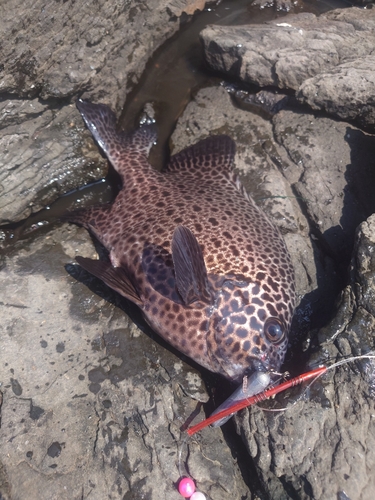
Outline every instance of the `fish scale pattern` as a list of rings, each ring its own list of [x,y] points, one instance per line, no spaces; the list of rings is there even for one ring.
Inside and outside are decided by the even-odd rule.
[[[88,127],[123,180],[123,187],[111,207],[95,207],[73,220],[90,229],[109,251],[113,269],[119,268],[126,273],[140,300],[141,307],[148,322],[159,334],[179,350],[210,370],[219,373],[232,380],[241,380],[243,376],[257,370],[278,370],[285,356],[289,330],[295,306],[294,271],[285,243],[279,231],[246,193],[233,169],[235,143],[227,136],[211,136],[173,156],[164,171],[158,172],[149,165],[147,156],[155,137],[153,126],[141,128],[130,137],[115,131],[115,115],[106,106],[80,101],[78,107]],[[208,301],[201,297],[191,303],[185,303],[177,285],[172,244],[177,227],[184,227],[198,243],[197,258],[203,260],[208,276]]]

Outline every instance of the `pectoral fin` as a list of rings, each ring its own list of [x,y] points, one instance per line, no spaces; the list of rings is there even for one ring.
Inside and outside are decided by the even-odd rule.
[[[202,251],[200,246],[197,240],[191,231],[186,226],[178,226],[174,232],[172,240],[172,256],[174,265],[177,288],[183,300],[187,305],[195,301],[211,302],[211,298],[206,268]]]
[[[127,299],[139,306],[144,304],[136,291],[124,269],[118,267],[114,267],[109,263],[98,260],[95,260],[78,256],[76,260],[81,267],[103,281],[104,283]]]

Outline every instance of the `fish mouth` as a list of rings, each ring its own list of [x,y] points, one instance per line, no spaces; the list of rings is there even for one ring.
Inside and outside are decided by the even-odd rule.
[[[271,371],[269,362],[268,361],[253,357],[249,362],[248,366],[243,375],[246,376],[252,375],[255,372],[266,372]]]
[[[228,370],[228,374],[231,381],[235,384],[242,384],[243,378],[252,376],[254,373],[271,372],[273,371],[268,360],[262,360],[257,357],[252,357],[248,362],[246,369],[244,371],[243,366],[237,371],[230,373],[230,370]]]

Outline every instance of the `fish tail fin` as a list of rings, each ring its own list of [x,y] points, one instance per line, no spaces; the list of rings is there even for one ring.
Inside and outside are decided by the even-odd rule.
[[[124,160],[138,155],[147,158],[150,150],[156,139],[156,128],[154,124],[142,126],[132,134],[126,134],[116,129],[116,117],[114,112],[107,106],[103,104],[95,104],[78,98],[76,105],[84,120],[88,128],[99,145],[116,170],[120,173],[124,166]]]

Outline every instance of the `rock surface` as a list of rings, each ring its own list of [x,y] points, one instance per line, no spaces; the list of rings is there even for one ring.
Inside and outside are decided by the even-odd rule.
[[[374,126],[375,76],[374,70],[375,42],[375,10],[352,8],[333,11],[318,17],[311,13],[291,14],[263,25],[230,27],[214,26],[207,27],[201,34],[207,60],[212,68],[261,87],[270,86],[297,91],[297,95],[301,102],[309,104],[313,109],[323,110],[337,117],[348,120],[357,120],[361,125]]]
[[[274,414],[257,409],[244,413],[236,419],[237,427],[248,447],[249,452],[257,461],[262,482],[267,489],[270,498],[297,498],[306,499],[345,498],[369,500],[373,497],[375,482],[373,472],[375,465],[375,437],[374,404],[375,364],[373,359],[342,366],[328,374],[310,389],[308,399],[299,399],[298,393],[279,398],[279,407],[287,407],[287,411]],[[373,255],[375,240],[375,216],[373,215],[358,228],[352,266],[353,279],[343,295],[339,311],[335,319],[319,333],[320,349],[310,360],[311,364],[374,352],[373,332],[375,324],[373,309],[375,267]],[[296,405],[291,404],[291,399],[297,401]],[[365,284],[362,288],[357,282]]]
[[[203,418],[226,397],[227,385],[197,368],[164,345],[141,320],[137,311],[73,264],[75,255],[93,256],[96,252],[86,231],[69,225],[62,225],[16,245],[3,258],[1,265],[0,310],[0,498],[5,500],[42,499],[178,499],[175,483],[186,471],[196,479],[198,488],[211,500],[242,499],[372,499],[374,488],[374,429],[375,365],[370,361],[342,366],[315,383],[302,401],[299,388],[277,399],[279,406],[292,406],[285,413],[270,413],[255,408],[237,415],[234,423],[246,449],[234,435],[232,422],[222,429],[206,429],[187,442],[179,427],[194,413]],[[375,137],[345,122],[286,108],[268,118],[237,108],[224,88],[207,88],[198,92],[180,119],[170,143],[174,152],[212,133],[229,133],[237,142],[236,165],[248,191],[284,233],[297,272],[297,290],[301,301],[296,314],[287,367],[294,375],[318,363],[374,350],[374,268],[375,227],[374,208]],[[16,220],[72,186],[102,175],[105,165],[69,100],[86,89],[93,99],[109,101],[118,112],[131,85],[121,62],[125,59],[138,78],[150,52],[177,27],[181,10],[196,9],[198,2],[157,2],[147,13],[148,27],[158,25],[162,32],[148,30],[140,45],[132,30],[146,19],[145,5],[134,2],[100,2],[85,4],[79,12],[76,2],[57,3],[49,19],[50,7],[35,1],[24,21],[10,9],[4,13],[2,28],[8,56],[20,64],[8,64],[3,81],[8,93],[2,103],[3,147],[9,184],[1,181],[8,197],[1,209],[2,221]],[[350,36],[364,33],[354,50],[366,59],[372,13],[348,9],[320,17],[344,24]],[[63,61],[67,54],[57,49],[61,40],[71,40],[72,61],[82,54],[74,79]],[[42,37],[41,22],[50,19],[47,32],[49,44],[29,39],[21,26],[32,27]],[[8,42],[12,18],[20,35],[12,47]],[[99,48],[100,67],[92,74],[89,66]],[[34,42],[35,60],[22,51]],[[82,42],[84,21],[91,26]],[[53,42],[57,44],[50,58],[45,56]],[[97,25],[111,31],[110,41]],[[351,91],[342,86],[343,101]],[[342,289],[341,299],[336,308],[335,300]],[[302,17],[317,23],[315,16]],[[269,36],[278,36],[275,26]],[[72,20],[79,14],[81,24]],[[82,171],[79,178],[72,168]],[[212,400],[201,410],[210,395]]]
[[[300,86],[298,93],[298,97],[301,102],[306,103],[313,109],[319,110],[323,109],[332,115],[345,120],[356,120],[363,125],[374,126],[375,122],[375,73],[373,69],[375,66],[375,54],[371,54],[339,65],[331,70],[307,80]]]
[[[187,468],[197,481],[200,489],[214,500],[225,500],[233,491],[237,498],[249,498],[248,491],[229,446],[215,431],[184,444],[179,428],[196,408],[198,400],[207,402],[207,395],[201,379],[197,372],[153,339],[150,330],[143,324],[146,333],[141,332],[114,303],[119,299],[97,281],[72,264],[76,254],[91,256],[95,251],[86,231],[70,226],[63,226],[17,249],[16,253],[7,257],[1,275],[2,283],[0,301],[2,312],[1,333],[0,389],[4,399],[1,407],[0,450],[0,495],[3,500],[31,498],[40,500],[90,498],[97,499],[164,498],[170,500],[179,498],[175,484]]]
[[[0,93],[3,97],[0,104],[1,130],[0,147],[3,153],[0,160],[0,224],[20,220],[50,203],[63,193],[93,179],[102,178],[106,166],[95,147],[90,157],[83,159],[82,121],[76,109],[64,105],[87,92],[94,101],[103,100],[119,112],[123,107],[126,96],[140,77],[150,56],[163,42],[178,30],[182,13],[192,14],[195,10],[204,8],[205,0],[151,0],[145,4],[136,0],[91,0],[84,2],[72,0],[50,3],[39,0],[8,0],[0,5],[0,36],[1,40]],[[74,169],[84,172],[80,178],[70,175]]]
[[[186,467],[210,499],[250,498],[250,492],[230,451],[239,450],[239,443],[227,444],[220,429],[208,429],[185,445],[179,427],[195,409],[198,400],[207,401],[200,375],[153,339],[138,330],[115,305],[120,303],[101,283],[79,272],[70,264],[76,254],[91,256],[94,250],[85,231],[67,225],[27,244],[19,242],[13,254],[7,255],[2,273],[2,359],[0,378],[3,395],[0,458],[2,469],[0,490],[5,500],[32,497],[36,487],[40,498],[51,498],[52,487],[58,498],[143,498],[178,498],[174,484]],[[224,88],[208,88],[199,92],[181,117],[172,141],[175,151],[211,133],[229,133],[237,142],[236,164],[248,191],[283,230],[296,267],[298,294],[304,298],[298,310],[289,364],[293,368],[311,355],[311,350],[301,351],[301,335],[312,326],[321,326],[332,311],[333,301],[344,278],[339,273],[348,263],[356,223],[370,214],[372,185],[365,173],[373,168],[374,137],[343,123],[285,110],[275,115],[271,121],[234,107]],[[363,444],[366,431],[372,432],[373,367],[369,362],[358,371],[343,368],[312,388],[312,400],[300,402],[288,412],[274,416],[256,409],[237,417],[237,427],[255,464],[263,487],[258,492],[262,498],[331,498],[343,491],[347,494],[356,488],[366,500],[373,485],[366,471],[373,464],[371,437]],[[373,307],[372,247],[374,219],[370,218],[357,235],[351,287],[345,292],[338,317],[317,335],[311,334],[311,345],[323,344],[310,362],[372,349]],[[366,446],[361,470],[353,476],[361,446]],[[221,381],[213,381],[218,400],[223,399]],[[308,240],[311,225],[316,238]],[[352,167],[357,175],[346,175]],[[348,418],[351,422],[350,433],[347,429]],[[125,309],[134,318],[134,310]]]
[[[303,299],[296,313],[294,332],[288,368],[296,373],[319,363],[368,352],[374,349],[374,280],[373,243],[375,239],[375,215],[362,224],[356,236],[356,226],[375,211],[373,197],[374,177],[367,174],[375,168],[374,153],[375,137],[343,122],[289,110],[280,111],[270,122],[261,117],[233,107],[224,88],[210,88],[200,91],[186,109],[172,138],[173,143],[187,145],[209,134],[226,132],[237,140],[236,163],[248,191],[283,230],[297,272],[297,291]],[[265,497],[282,499],[295,498],[307,499],[344,498],[344,493],[351,498],[370,500],[375,486],[373,477],[375,432],[373,415],[374,407],[374,363],[368,362],[339,368],[311,387],[308,399],[293,405],[302,392],[297,390],[279,398],[279,407],[291,406],[288,411],[274,414],[253,409],[236,417],[237,430],[254,460],[261,480]],[[314,331],[311,326],[321,326],[333,315],[334,305],[333,298],[347,281],[347,270],[355,241],[350,285],[344,291],[336,317],[324,328]],[[300,334],[308,328],[307,344],[299,343]],[[362,464],[357,469],[359,457]]]

